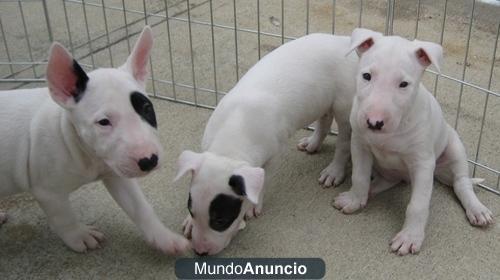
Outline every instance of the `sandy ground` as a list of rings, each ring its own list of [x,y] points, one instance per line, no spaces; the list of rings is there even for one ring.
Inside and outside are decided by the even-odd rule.
[[[311,156],[296,152],[295,143],[308,131],[300,131],[291,141],[287,152],[266,193],[264,215],[243,230],[221,256],[296,257],[322,257],[327,265],[327,278],[374,278],[385,279],[416,278],[500,278],[498,259],[500,248],[500,228],[498,223],[486,231],[471,227],[450,188],[436,184],[426,239],[420,255],[399,258],[389,252],[388,242],[402,226],[405,208],[409,198],[409,188],[405,186],[388,191],[373,199],[365,210],[356,215],[344,216],[329,205],[333,197],[350,186],[349,179],[337,189],[322,189],[316,183],[318,172],[330,162],[334,149],[335,137],[329,137],[320,154]],[[193,49],[191,53],[186,1],[168,0],[169,14],[180,20],[170,20],[170,45],[165,20],[164,0],[147,1],[148,23],[152,25],[156,40],[152,66],[155,82],[147,88],[158,95],[213,107],[223,95],[201,90],[195,92],[181,85],[195,85],[200,88],[227,92],[234,84],[258,59],[282,43],[282,25],[285,37],[298,37],[308,32],[332,32],[332,1],[310,1],[308,26],[306,1],[286,0],[283,20],[279,0],[261,0],[258,17],[256,1],[237,1],[237,27],[246,30],[256,30],[259,18],[261,36],[251,32],[234,32],[233,1],[213,0],[214,39],[215,52],[212,52],[211,26],[193,23],[191,27]],[[111,199],[99,183],[82,188],[72,196],[74,209],[84,222],[94,224],[107,234],[108,240],[103,249],[83,255],[70,252],[49,229],[42,211],[29,196],[23,195],[1,201],[0,207],[8,211],[11,221],[0,228],[0,279],[51,278],[173,278],[174,258],[163,256],[148,248],[133,225]],[[144,22],[142,1],[125,1],[128,12],[126,30],[123,11],[112,9],[123,5],[121,0],[106,0],[106,22],[99,1],[86,1],[85,13],[80,2],[66,2],[71,41],[67,30],[63,6],[61,0],[48,0],[48,6],[53,38],[67,45],[82,64],[99,67],[122,64]],[[500,16],[500,8],[476,2],[468,59],[464,64],[471,2],[448,0],[444,39],[445,57],[444,74],[460,79],[465,68],[465,80],[498,93],[500,89],[500,58],[493,53]],[[163,169],[141,180],[145,192],[164,222],[174,230],[180,231],[180,224],[186,215],[187,179],[174,184],[172,180],[177,156],[185,149],[199,150],[199,144],[210,110],[155,100],[161,134],[161,139],[167,153]],[[457,82],[442,77],[438,79],[435,92],[449,122],[454,125],[461,95],[458,129],[472,160],[478,153],[478,161],[496,170],[500,170],[500,99],[473,88],[465,86],[463,92]],[[8,1],[0,3],[0,17],[5,36],[0,39],[0,61],[7,61],[6,44],[11,61],[44,61],[50,42],[40,0],[25,2]],[[445,1],[422,0],[417,35],[419,39],[439,42]],[[417,1],[396,1],[393,32],[411,39],[415,36]],[[360,23],[359,2],[337,0],[335,10],[335,33],[346,36]],[[361,26],[385,31],[386,1],[363,1]],[[190,1],[190,16],[194,21],[210,23],[210,1]],[[43,77],[44,65],[22,70],[25,66],[16,65],[11,68],[17,78]],[[477,194],[499,219],[500,197],[479,189]],[[498,175],[479,167],[475,176],[486,178],[487,185],[497,188]],[[0,83],[0,89],[40,86],[44,84]],[[12,77],[10,66],[0,64],[0,77]],[[435,74],[428,73],[424,82],[434,92]],[[20,10],[26,15],[28,37],[24,35]],[[486,101],[483,135],[479,146],[479,135]],[[85,14],[92,39],[90,46],[85,27]],[[164,82],[172,79],[171,65],[177,86]],[[109,44],[105,28],[105,22],[109,31]],[[169,58],[169,48],[173,56],[172,64]],[[238,44],[236,57],[235,36]],[[91,53],[89,47],[99,51]]]

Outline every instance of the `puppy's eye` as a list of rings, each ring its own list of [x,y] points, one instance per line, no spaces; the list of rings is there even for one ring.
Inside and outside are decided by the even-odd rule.
[[[109,119],[102,119],[97,122],[97,123],[102,126],[109,126],[111,125],[111,121],[110,123]]]
[[[363,78],[364,79],[368,81],[372,80],[371,79],[371,74],[369,73],[364,73],[362,74]]]
[[[405,88],[410,84],[408,82],[404,81],[400,83],[399,86],[401,88]]]

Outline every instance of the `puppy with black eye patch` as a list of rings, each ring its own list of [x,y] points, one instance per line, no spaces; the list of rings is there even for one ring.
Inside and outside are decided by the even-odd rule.
[[[202,141],[202,154],[186,150],[179,156],[177,179],[190,171],[192,178],[188,201],[189,215],[184,222],[184,234],[192,239],[192,247],[198,255],[216,254],[226,247],[238,230],[245,226],[244,217],[251,218],[261,215],[264,181],[277,157],[286,148],[288,138],[301,128],[315,121],[315,132],[309,137],[302,139],[298,145],[299,150],[311,153],[317,151],[329,131],[334,116],[339,128],[339,135],[336,142],[336,151],[332,163],[321,172],[319,182],[325,186],[338,185],[345,178],[345,166],[350,156],[350,135],[349,114],[355,90],[355,72],[357,59],[355,55],[345,57],[350,41],[348,37],[335,36],[327,34],[312,34],[283,45],[267,55],[252,68],[221,101],[208,121]]]
[[[157,124],[153,105],[144,92],[148,74],[147,65],[153,42],[152,30],[145,27],[125,64],[118,68],[101,68],[87,74],[61,44],[54,43],[51,48],[46,72],[48,88],[41,88],[5,91],[0,92],[0,148],[2,155],[0,162],[0,197],[26,191],[32,194],[46,214],[51,228],[73,251],[82,252],[100,247],[105,236],[95,227],[81,224],[72,212],[69,201],[70,193],[87,183],[102,180],[110,194],[143,233],[148,243],[165,253],[178,254],[189,248],[189,241],[166,228],[157,217],[152,207],[146,200],[135,178],[147,175],[161,164],[163,152],[158,138]],[[5,213],[0,212],[0,225],[7,219]]]

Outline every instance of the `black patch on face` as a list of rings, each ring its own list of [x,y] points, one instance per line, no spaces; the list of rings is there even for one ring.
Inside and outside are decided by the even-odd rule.
[[[209,208],[209,227],[216,231],[222,232],[229,228],[234,221],[238,216],[241,210],[242,200],[239,198],[224,194],[218,194],[212,201]]]
[[[189,212],[191,216],[191,217],[195,217],[194,216],[192,212],[192,202],[191,195],[189,192],[189,195],[187,203],[187,207]]]
[[[228,183],[233,191],[237,194],[241,196],[245,196],[246,195],[244,179],[242,176],[238,175],[232,175],[229,180],[229,183]]]
[[[152,127],[157,128],[157,125],[155,113],[153,106],[153,105],[148,98],[147,98],[142,94],[138,92],[132,92],[130,96],[131,103],[136,113],[140,115],[142,119],[149,123]]]
[[[75,86],[75,90],[72,94],[76,104],[77,103],[81,100],[86,89],[87,83],[89,79],[86,73],[85,72],[77,62],[76,60],[73,60],[73,71],[77,78],[76,84]]]

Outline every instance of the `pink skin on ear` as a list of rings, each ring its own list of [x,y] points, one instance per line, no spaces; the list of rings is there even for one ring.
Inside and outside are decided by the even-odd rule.
[[[203,155],[201,154],[190,151],[183,151],[179,157],[178,162],[178,171],[173,181],[175,182],[176,181],[180,179],[185,173],[189,171],[196,172],[200,167],[203,159]]]
[[[64,47],[58,43],[54,43],[51,47],[46,73],[47,81],[51,96],[55,102],[63,106],[67,104],[70,99],[72,99],[76,89],[77,77],[74,71],[74,61],[72,57]]]
[[[147,67],[150,54],[153,44],[153,40],[152,31],[150,27],[146,26],[143,30],[138,40],[135,45],[133,50],[126,63],[127,67],[126,68],[130,71],[133,76],[139,83],[144,84],[146,80],[148,75],[148,71]]]
[[[246,196],[250,202],[256,205],[259,203],[259,197],[264,185],[265,172],[263,168],[246,166],[236,169],[234,172],[235,175],[241,175],[244,179]]]

